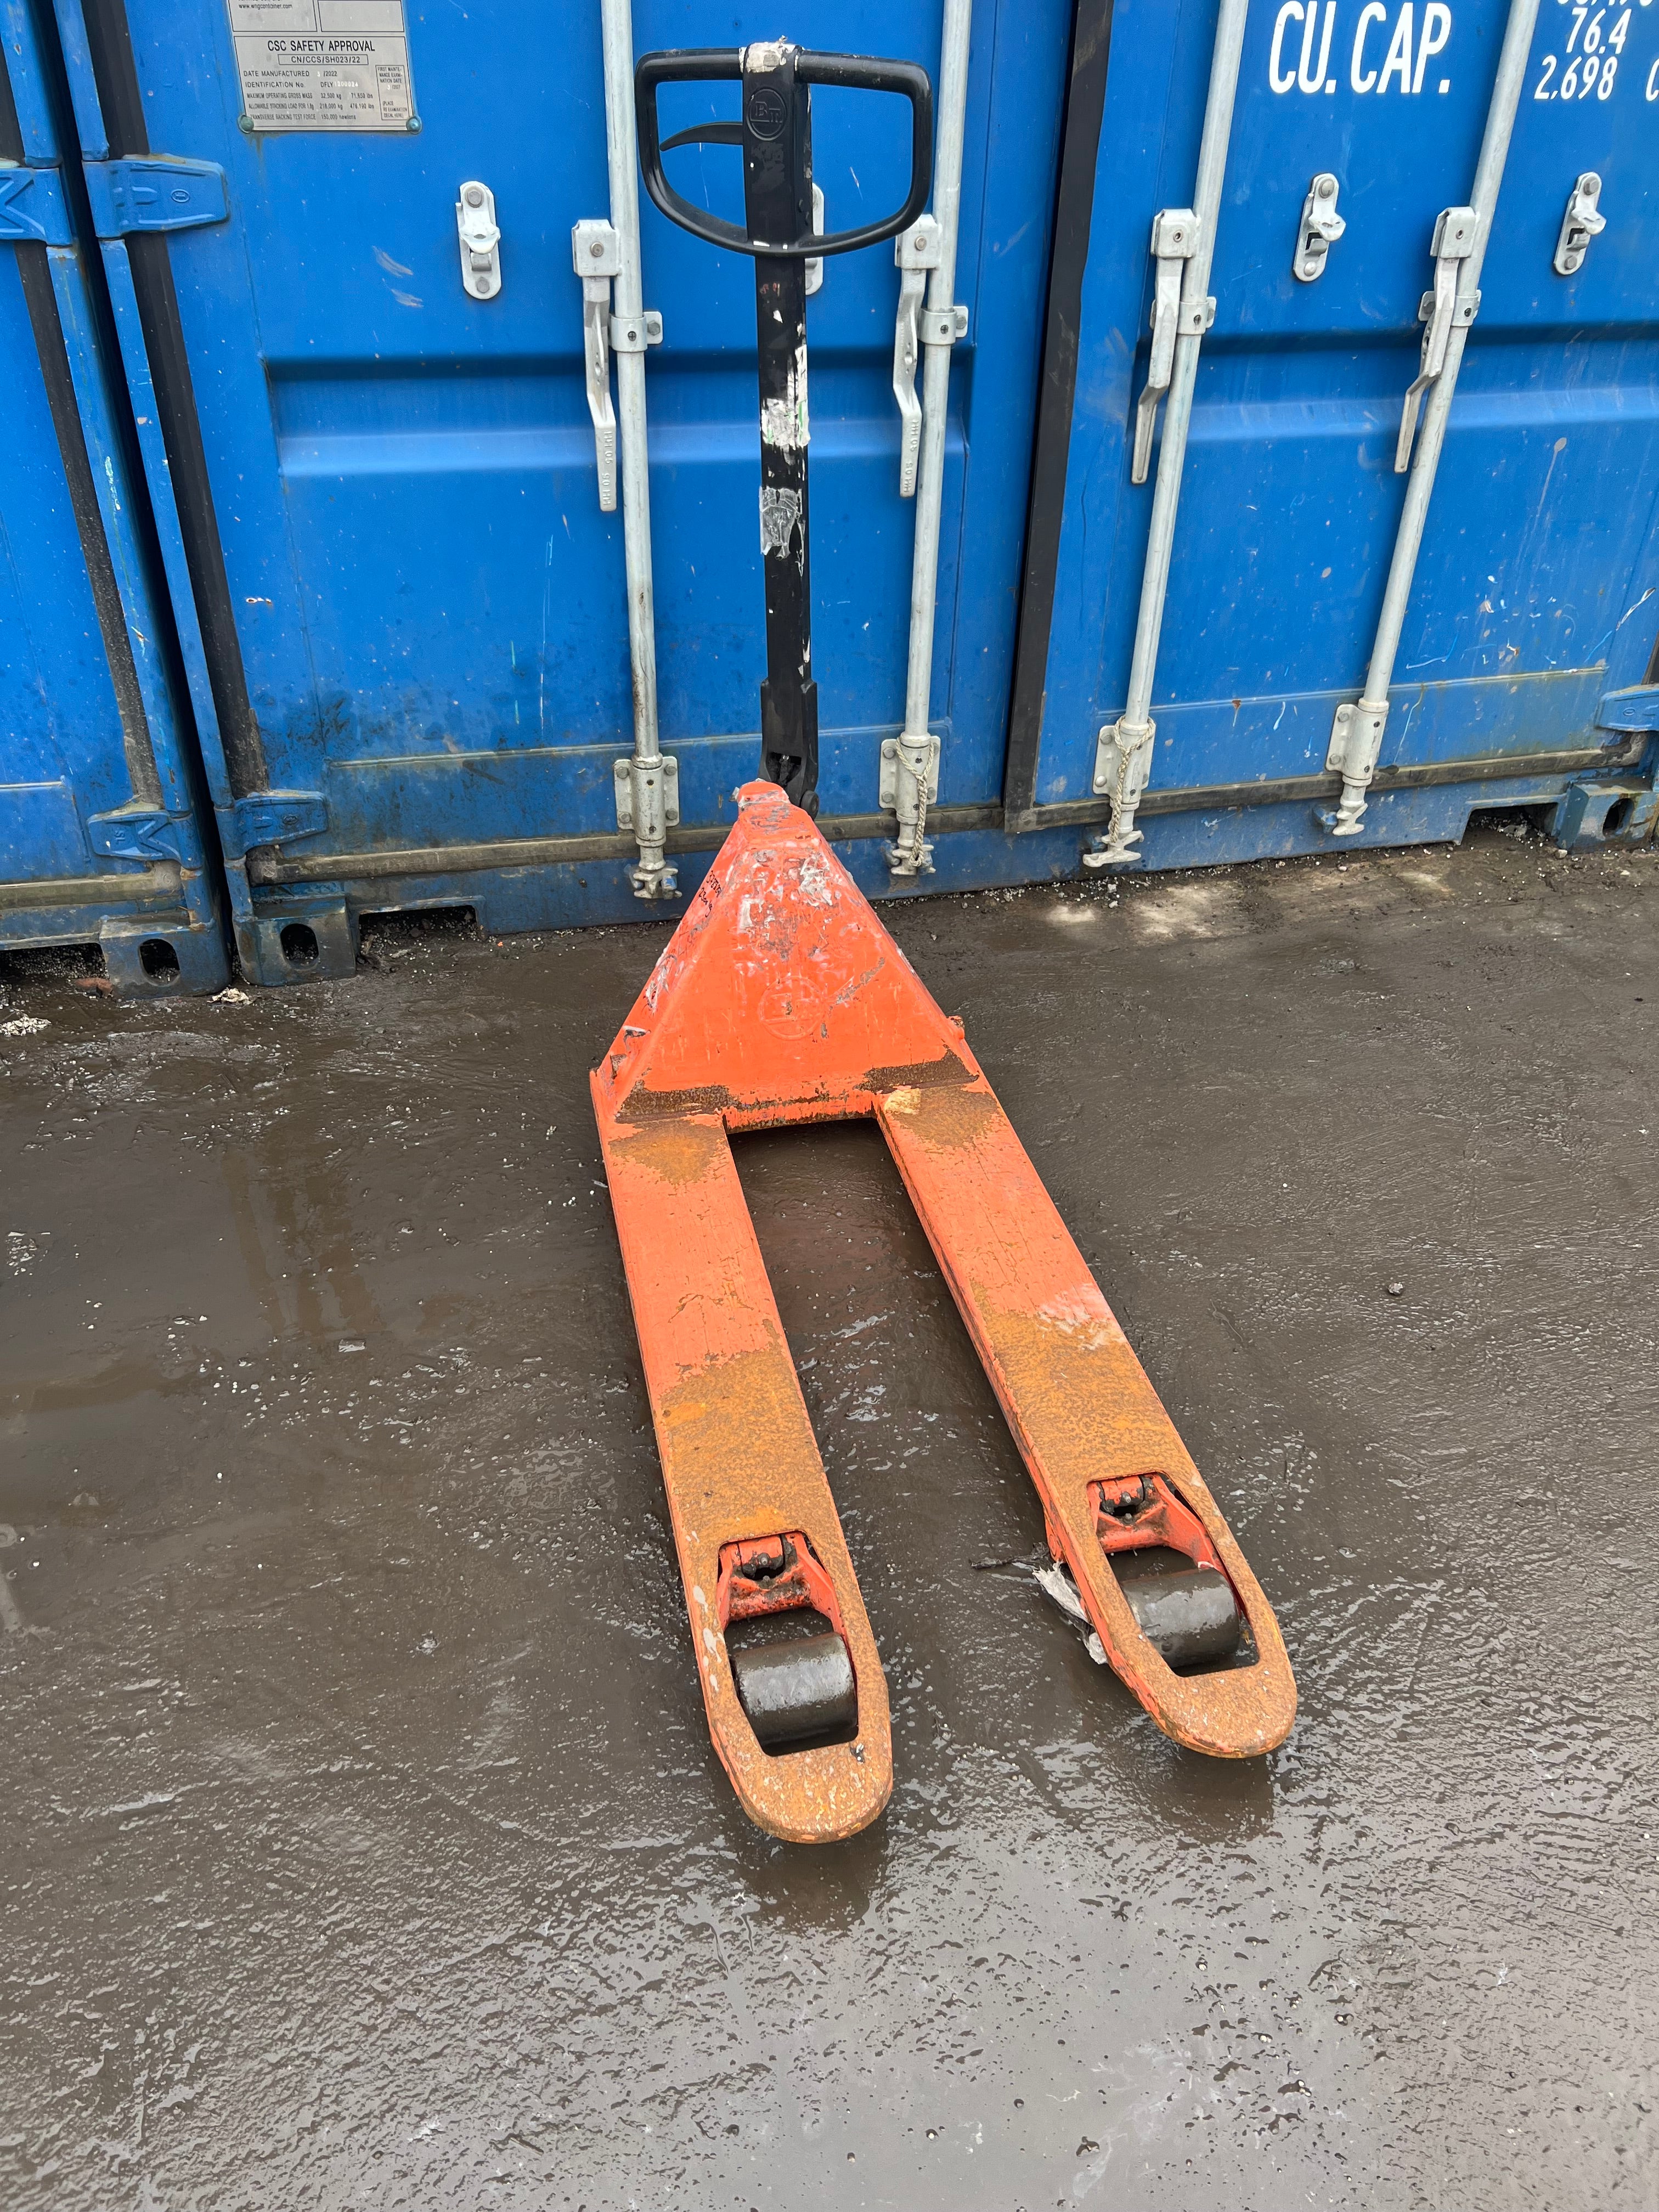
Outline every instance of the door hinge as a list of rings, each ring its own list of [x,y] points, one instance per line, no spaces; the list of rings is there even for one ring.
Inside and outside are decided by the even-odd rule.
[[[0,167],[0,241],[38,243],[61,246],[71,242],[70,220],[57,169],[9,164]]]
[[[227,179],[222,167],[210,161],[143,157],[128,157],[83,165],[96,234],[107,240],[137,233],[163,232],[215,224],[229,219]]]
[[[235,800],[230,811],[238,855],[260,846],[285,844],[325,833],[329,826],[325,797],[320,793],[275,791],[252,793]]]
[[[88,817],[86,827],[92,850],[102,857],[143,861],[194,859],[195,851],[186,849],[183,834],[187,825],[164,812],[147,806],[120,809]]]

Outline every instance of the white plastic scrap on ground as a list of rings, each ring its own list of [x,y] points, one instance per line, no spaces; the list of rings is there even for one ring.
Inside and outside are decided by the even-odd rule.
[[[1109,1662],[1099,1636],[1089,1624],[1087,1614],[1069,1571],[1062,1565],[1056,1563],[1033,1569],[1035,1579],[1051,1601],[1075,1624],[1086,1629],[1085,1649],[1097,1665],[1105,1666]]]
[[[251,994],[237,986],[232,985],[216,994],[212,994],[212,1003],[240,1005],[251,1003]]]
[[[51,1025],[46,1019],[33,1016],[24,1015],[0,1024],[0,1036],[21,1036],[44,1031]]]

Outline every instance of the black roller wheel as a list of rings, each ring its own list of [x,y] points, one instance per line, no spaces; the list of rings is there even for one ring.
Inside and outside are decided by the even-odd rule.
[[[733,1649],[730,1655],[737,1692],[757,1741],[769,1751],[845,1731],[856,1726],[857,1690],[846,1645],[840,1636],[832,1632]]]
[[[1240,1650],[1243,1624],[1235,1595],[1226,1578],[1212,1568],[1196,1565],[1182,1555],[1161,1548],[1115,1554],[1111,1561],[1121,1587],[1140,1629],[1171,1668],[1196,1669],[1234,1659]]]

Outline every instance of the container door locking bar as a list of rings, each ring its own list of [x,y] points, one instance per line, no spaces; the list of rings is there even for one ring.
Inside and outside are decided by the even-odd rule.
[[[1147,478],[1158,405],[1167,398],[1127,700],[1120,718],[1099,731],[1092,789],[1112,800],[1108,836],[1081,856],[1090,869],[1134,866],[1142,834],[1135,825],[1136,812],[1150,773],[1156,733],[1151,707],[1200,349],[1215,312],[1208,285],[1249,0],[1220,0],[1192,208],[1162,210],[1154,221],[1152,246],[1155,272],[1152,347],[1146,383],[1138,404],[1132,466],[1133,482]]]
[[[926,836],[927,808],[939,796],[941,741],[929,726],[946,421],[952,348],[968,333],[968,310],[954,300],[971,27],[971,0],[945,0],[933,216],[921,217],[894,241],[902,285],[896,334],[894,386],[902,418],[900,494],[916,500],[903,732],[883,742],[878,797],[882,809],[896,815],[898,835],[885,849],[890,871],[898,879],[933,872],[932,845]],[[923,396],[918,406],[914,385],[919,358],[923,365]]]
[[[1344,702],[1336,708],[1326,766],[1344,779],[1336,809],[1316,811],[1316,820],[1334,837],[1359,836],[1389,717],[1390,684],[1466,340],[1479,307],[1481,267],[1500,189],[1535,25],[1539,0],[1511,0],[1469,204],[1443,210],[1434,230],[1435,283],[1419,307],[1425,327],[1419,374],[1405,395],[1395,468],[1409,477],[1365,682],[1358,701]]]
[[[678,821],[677,762],[659,750],[644,365],[646,348],[662,342],[661,316],[643,307],[634,108],[631,0],[600,0],[611,219],[579,221],[572,233],[573,267],[582,283],[586,395],[594,428],[600,507],[609,513],[617,507],[618,434],[635,740],[631,755],[615,763],[617,826],[636,837],[640,860],[629,873],[635,897],[648,901],[678,897],[677,869],[665,859],[665,832]],[[611,400],[611,359],[614,354],[620,418]]]

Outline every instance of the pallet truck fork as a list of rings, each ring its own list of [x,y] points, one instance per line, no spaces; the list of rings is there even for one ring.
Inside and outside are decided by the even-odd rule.
[[[1042,1501],[1048,1538],[1112,1665],[1165,1733],[1193,1749],[1237,1759],[1268,1752],[1289,1733],[1297,1695],[1284,1644],[1261,1590],[954,1021],[945,1017],[815,825],[817,739],[807,563],[805,261],[894,236],[926,204],[931,147],[929,84],[919,68],[769,45],[644,57],[635,71],[642,164],[653,200],[683,228],[755,257],[762,411],[762,539],[767,591],[768,676],[761,695],[763,780],[738,792],[738,817],[592,1084],[711,1735],[746,1813],[786,1841],[838,1841],[874,1820],[892,1789],[890,1708],[879,1659],[732,1155],[733,1133],[870,1116],[879,1125]],[[905,208],[883,223],[823,238],[812,232],[808,93],[811,82],[899,93],[912,103],[912,178]],[[661,152],[691,141],[743,146],[748,230],[720,222],[673,195],[661,173]],[[705,124],[659,143],[654,103],[659,84],[714,78],[742,82],[742,122]],[[1176,1673],[1238,1646],[1249,1664]]]

